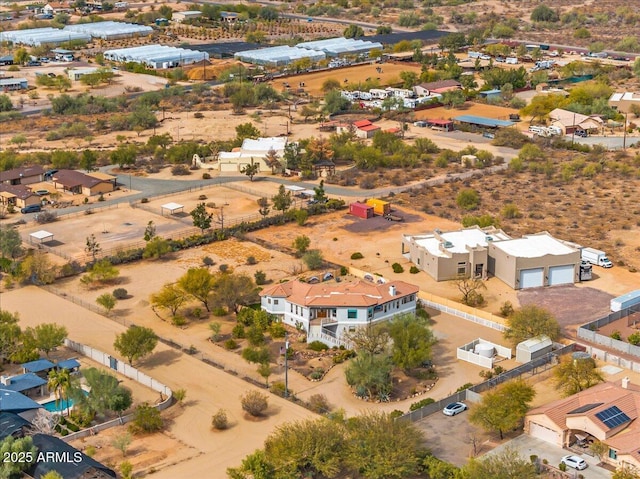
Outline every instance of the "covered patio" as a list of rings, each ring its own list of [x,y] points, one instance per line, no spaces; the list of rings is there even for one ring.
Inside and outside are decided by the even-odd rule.
[[[29,235],[29,242],[34,245],[34,240],[36,240],[41,244],[48,242],[53,240],[54,234],[49,232],[45,230],[39,230]]]

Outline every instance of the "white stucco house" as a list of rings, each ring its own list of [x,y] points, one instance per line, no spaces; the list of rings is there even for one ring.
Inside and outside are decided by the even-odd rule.
[[[218,156],[218,169],[223,172],[239,172],[245,166],[251,164],[252,161],[259,165],[259,171],[271,171],[270,166],[265,162],[265,158],[271,149],[275,152],[281,162],[288,139],[285,137],[265,137],[267,138],[249,139],[244,140],[241,147],[237,148],[230,152],[220,152]]]
[[[284,323],[304,330],[307,334],[307,342],[321,341],[330,346],[346,345],[345,334],[359,327],[371,325],[387,320],[400,313],[414,313],[416,309],[418,287],[402,281],[392,281],[381,285],[363,281],[347,282],[324,282],[317,284],[310,284],[295,280],[268,286],[260,292],[262,309],[281,318]]]

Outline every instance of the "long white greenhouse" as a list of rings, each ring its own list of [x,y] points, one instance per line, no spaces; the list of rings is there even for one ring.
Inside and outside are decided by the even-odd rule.
[[[382,49],[383,45],[378,42],[373,42],[360,39],[355,39],[339,37],[329,39],[305,42],[300,43],[296,45],[297,47],[324,52],[327,56],[332,57],[348,54],[354,54],[367,53],[373,49]]]
[[[258,65],[279,66],[286,65],[300,59],[309,58],[312,62],[316,62],[325,58],[325,54],[322,52],[301,48],[284,45],[280,46],[261,49],[243,51],[234,54],[234,57],[242,61]]]
[[[149,35],[153,32],[152,28],[148,26],[121,22],[107,21],[102,22],[88,23],[69,25],[65,26],[64,31],[68,31],[79,32],[90,35],[92,37],[107,40]]]
[[[134,62],[143,64],[148,67],[154,69],[163,69],[176,67],[196,63],[205,60],[209,60],[209,54],[205,52],[161,45],[156,44],[136,47],[108,50],[104,52],[104,57],[109,60],[119,62]]]
[[[81,40],[87,42],[91,40],[91,36],[82,32],[67,31],[49,27],[41,28],[0,32],[0,41],[3,41],[30,46],[39,46],[45,44],[56,45],[74,40]]]

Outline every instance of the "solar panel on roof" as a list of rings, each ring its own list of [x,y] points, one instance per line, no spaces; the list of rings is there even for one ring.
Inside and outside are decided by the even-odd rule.
[[[573,410],[568,412],[567,414],[574,414],[583,413],[588,411],[594,408],[602,405],[604,403],[590,403],[592,404],[587,404],[579,407]]]
[[[609,428],[614,428],[625,423],[630,421],[630,418],[616,406],[612,406],[608,408],[595,414],[595,416],[605,424]]]

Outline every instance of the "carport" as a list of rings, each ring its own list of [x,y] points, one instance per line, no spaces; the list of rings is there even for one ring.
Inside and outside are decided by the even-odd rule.
[[[54,234],[49,232],[45,230],[39,230],[29,235],[30,239],[30,243],[33,244],[33,239],[38,240],[41,244],[45,242],[45,241],[49,241],[53,240]]]
[[[161,215],[164,216],[164,211],[166,210],[168,211],[170,215],[174,215],[175,213],[180,211],[184,211],[184,205],[183,205],[173,202],[172,202],[162,205],[161,206]]]

